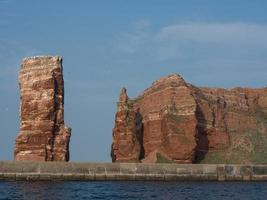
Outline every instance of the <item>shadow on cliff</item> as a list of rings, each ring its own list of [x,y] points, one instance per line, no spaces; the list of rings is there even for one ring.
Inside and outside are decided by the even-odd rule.
[[[140,113],[139,109],[137,109],[136,112],[136,127],[138,127],[137,138],[140,144],[140,155],[139,160],[140,160],[144,159],[145,155],[145,152],[143,142],[143,118],[141,114]]]
[[[206,155],[209,149],[209,141],[208,139],[206,129],[207,131],[207,121],[200,106],[197,104],[196,112],[197,122],[198,120],[197,127],[197,131],[196,135],[197,145],[196,149],[195,156],[193,163],[199,163],[203,160],[205,159],[205,155]]]

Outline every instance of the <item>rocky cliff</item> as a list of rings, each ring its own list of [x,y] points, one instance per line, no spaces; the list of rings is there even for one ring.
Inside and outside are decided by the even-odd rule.
[[[230,89],[197,87],[185,82],[181,76],[174,74],[156,81],[138,97],[133,99],[129,99],[126,93],[126,89],[122,90],[115,119],[115,126],[113,130],[113,140],[111,154],[113,162],[164,162],[189,163],[267,163],[267,88],[256,89],[244,88],[238,88]]]
[[[69,144],[71,129],[64,125],[64,85],[63,78],[62,59],[56,56],[54,57],[33,57],[24,59],[21,68],[19,75],[19,83],[21,96],[20,109],[20,132],[16,139],[15,156],[15,160],[20,161],[69,161]]]

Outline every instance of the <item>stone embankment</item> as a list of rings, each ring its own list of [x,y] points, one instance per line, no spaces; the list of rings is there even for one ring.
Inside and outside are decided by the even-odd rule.
[[[267,181],[267,165],[224,165],[188,164],[152,164],[118,163],[76,163],[54,162],[14,162],[0,161],[0,180],[17,181]]]

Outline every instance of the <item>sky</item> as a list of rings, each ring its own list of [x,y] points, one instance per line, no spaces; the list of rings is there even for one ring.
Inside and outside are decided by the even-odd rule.
[[[267,0],[261,0],[88,0],[0,0],[0,160],[13,160],[13,151],[16,137],[19,132],[19,100],[18,75],[21,62],[24,57],[39,55],[59,55],[63,57],[63,61],[65,85],[65,123],[72,128],[72,133],[70,145],[70,161],[81,161],[111,162],[110,152],[116,107],[120,89],[126,86],[129,97],[134,97],[150,86],[153,81],[161,77],[174,73],[182,75],[186,81],[198,86],[209,86],[230,88],[238,86],[245,87],[267,87]]]

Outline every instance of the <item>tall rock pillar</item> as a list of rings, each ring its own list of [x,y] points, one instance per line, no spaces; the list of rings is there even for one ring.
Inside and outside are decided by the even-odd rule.
[[[140,142],[141,136],[141,120],[138,114],[133,108],[131,102],[128,101],[128,98],[125,87],[121,91],[119,100],[118,104],[118,108],[115,119],[115,126],[113,130],[113,139],[112,148],[111,152],[112,162],[139,162],[141,154],[141,146]]]
[[[20,132],[16,139],[15,152],[14,151],[15,160],[20,161],[69,161],[69,144],[71,132],[71,129],[64,125],[64,87],[62,63],[62,58],[57,56],[44,56],[42,57],[35,57],[27,58],[23,60],[19,75],[20,97]]]

